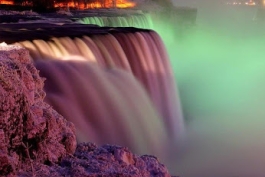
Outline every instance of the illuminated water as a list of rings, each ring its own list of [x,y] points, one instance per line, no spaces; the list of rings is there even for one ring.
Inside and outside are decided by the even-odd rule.
[[[161,118],[158,113],[154,108],[152,103],[146,92],[137,80],[129,73],[122,70],[113,68],[103,69],[96,65],[85,60],[77,60],[77,57],[69,57],[69,61],[55,60],[50,61],[44,60],[35,62],[36,67],[40,70],[41,76],[47,78],[45,89],[47,96],[45,100],[51,105],[68,120],[74,123],[77,130],[76,134],[79,142],[93,142],[100,145],[105,144],[117,144],[121,146],[125,146],[140,154],[151,153],[157,153],[162,156],[165,147],[165,143],[169,142],[168,136],[164,125]],[[156,137],[153,136],[154,132],[158,133]]]
[[[184,116],[187,121],[188,137],[178,149],[176,157],[172,163],[172,168],[178,175],[188,177],[231,177],[238,176],[242,177],[265,176],[265,171],[263,165],[265,161],[265,141],[263,137],[265,133],[265,113],[264,109],[265,87],[265,55],[264,51],[265,37],[265,30],[263,22],[254,22],[252,19],[256,12],[256,8],[240,8],[219,6],[218,8],[207,7],[198,9],[197,31],[193,33],[184,40],[180,41],[167,41],[167,44],[175,74],[177,80],[184,112]]]
[[[77,142],[90,141],[100,144],[115,144],[128,147],[136,153],[141,154],[155,154],[164,162],[168,162],[168,156],[172,154],[168,150],[170,146],[175,144],[178,139],[182,138],[185,133],[182,111],[173,72],[163,42],[157,33],[153,31],[132,30],[123,32],[122,30],[110,33],[106,30],[103,34],[93,34],[79,38],[62,37],[58,38],[53,38],[46,41],[38,39],[31,41],[23,41],[18,44],[28,48],[31,56],[41,76],[47,78],[45,83],[46,101],[68,120],[72,121],[75,125],[77,130]]]

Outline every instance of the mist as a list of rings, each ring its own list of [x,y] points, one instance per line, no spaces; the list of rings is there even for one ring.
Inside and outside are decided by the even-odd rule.
[[[254,20],[257,11],[257,7],[217,5],[219,1],[207,6],[207,1],[200,1],[204,4],[195,5],[198,9],[198,13],[196,27],[185,35],[183,39],[173,40],[162,34],[168,49],[178,86],[186,123],[187,131],[186,137],[179,143],[174,152],[175,157],[172,161],[170,169],[173,173],[182,177],[260,177],[265,175],[265,141],[264,137],[265,133],[265,55],[264,51],[265,45],[265,26],[263,21]],[[180,6],[191,5],[191,1],[178,0]]]

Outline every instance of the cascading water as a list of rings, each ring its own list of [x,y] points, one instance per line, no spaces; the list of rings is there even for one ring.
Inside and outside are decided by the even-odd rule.
[[[47,93],[46,101],[62,114],[66,118],[75,124],[77,131],[77,137],[79,142],[91,141],[100,144],[111,143],[129,147],[136,152],[143,153],[157,152],[161,155],[162,148],[168,140],[166,129],[161,119],[150,100],[146,92],[131,74],[122,70],[113,68],[103,69],[86,60],[78,60],[74,57],[69,57],[73,60],[66,61],[58,60],[47,61],[47,60],[35,62],[36,66],[40,71],[40,74],[47,79],[45,88]],[[158,133],[156,137],[153,136],[154,133]]]
[[[25,36],[22,31],[18,40],[15,36],[13,40],[9,37],[9,43],[17,42],[16,44],[26,47],[30,52],[31,56],[37,67],[40,71],[40,75],[46,78],[45,89],[47,93],[46,100],[49,103],[61,114],[76,125],[77,133],[77,139],[80,141],[93,141],[100,144],[110,143],[127,146],[139,154],[155,154],[166,162],[165,160],[170,152],[168,152],[170,146],[175,144],[178,138],[182,137],[184,133],[184,125],[181,108],[177,92],[176,85],[165,47],[161,39],[157,33],[151,30],[143,30],[132,28],[104,28],[90,27],[86,25],[75,27],[75,25],[70,26],[66,32],[66,26],[61,26],[41,27],[41,32],[33,32],[34,26],[29,27],[29,31],[24,30]],[[44,35],[47,31],[51,36]],[[29,34],[33,37],[28,40]],[[67,35],[62,34],[63,30]],[[50,37],[56,35],[60,37]]]

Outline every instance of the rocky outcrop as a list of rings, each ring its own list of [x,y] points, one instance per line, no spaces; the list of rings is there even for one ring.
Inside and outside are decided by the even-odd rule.
[[[74,125],[66,120],[47,104],[43,102],[45,95],[43,89],[44,83],[44,79],[40,78],[39,73],[30,61],[28,51],[18,46],[7,46],[0,43],[0,176],[17,176],[24,177],[28,176],[53,177],[65,176],[86,177],[149,177],[169,177],[170,175],[166,167],[158,161],[156,157],[147,155],[141,156],[135,155],[126,148],[117,146],[107,145],[99,147],[92,143],[84,143],[76,145],[75,129]]]
[[[76,146],[75,128],[73,124],[67,121],[47,104],[43,102],[45,95],[43,89],[44,83],[44,79],[40,78],[39,73],[30,61],[28,51],[16,46],[6,46],[2,44],[0,47],[0,174],[5,175],[11,173],[16,173],[21,166],[26,163],[33,160],[42,163],[55,163],[68,154],[72,154],[75,150]]]
[[[59,164],[54,164],[50,166],[38,163],[32,164],[33,168],[28,165],[27,168],[23,169],[17,176],[24,177],[29,177],[35,175],[35,176],[48,177],[52,176],[55,177],[69,176],[80,177],[171,177],[167,169],[164,165],[160,163],[156,157],[146,155],[142,156],[138,156],[129,151],[127,148],[116,146],[109,145],[105,145],[101,147],[97,147],[95,144],[89,143],[82,143],[77,146],[76,152],[71,156],[67,156],[62,159]]]

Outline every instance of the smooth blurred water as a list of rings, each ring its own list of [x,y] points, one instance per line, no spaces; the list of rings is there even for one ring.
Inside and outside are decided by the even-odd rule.
[[[186,125],[188,130],[186,139],[179,143],[179,147],[175,149],[176,158],[172,161],[172,171],[183,177],[232,177],[236,176],[245,177],[260,177],[265,175],[265,169],[263,165],[265,161],[265,115],[265,29],[263,22],[253,21],[257,8],[253,7],[217,6],[209,7],[205,6],[203,7],[198,7],[198,16],[196,30],[181,40],[166,40],[165,42],[168,47],[172,65],[174,69],[186,121]]]

